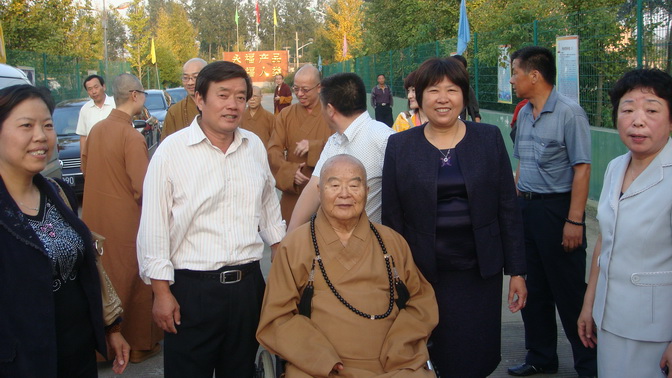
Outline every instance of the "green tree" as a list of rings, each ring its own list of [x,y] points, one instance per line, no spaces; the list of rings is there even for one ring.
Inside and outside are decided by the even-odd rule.
[[[128,42],[128,37],[127,37],[124,23],[117,10],[111,11],[107,10],[107,28],[108,50],[108,60],[122,60],[125,54],[125,47]]]
[[[190,18],[198,32],[198,38],[201,43],[200,45],[201,55],[205,56],[209,59],[215,56],[219,47],[223,47],[227,51],[232,51],[235,49],[236,35],[236,25],[234,19],[235,11],[238,4],[232,0],[193,0],[191,5]],[[239,9],[240,21],[240,34],[245,33],[244,18]]]
[[[142,79],[145,67],[150,61],[149,52],[150,54],[150,46],[149,19],[144,6],[140,0],[134,0],[128,10],[128,18],[124,21],[129,31],[128,43],[126,45],[126,49],[129,55],[128,61],[135,72],[134,73],[138,78]]]
[[[155,30],[157,46],[165,46],[170,50],[178,63],[183,63],[197,55],[198,49],[196,43],[197,33],[194,27],[188,18],[186,10],[180,5],[176,3],[168,3],[165,8],[159,10]]]
[[[362,0],[334,0],[327,6],[325,35],[328,40],[333,51],[333,56],[336,61],[341,61],[350,59],[354,56],[358,56],[363,46],[362,29],[364,16]],[[344,35],[347,40],[347,54],[343,56]]]

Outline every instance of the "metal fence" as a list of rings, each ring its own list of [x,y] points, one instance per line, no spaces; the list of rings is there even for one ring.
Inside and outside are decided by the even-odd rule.
[[[470,79],[481,107],[485,109],[507,112],[512,112],[516,104],[498,103],[497,84],[497,65],[500,45],[509,45],[511,52],[528,45],[538,45],[554,50],[557,36],[579,35],[579,91],[580,103],[589,116],[591,124],[595,126],[612,127],[611,108],[607,93],[618,78],[627,70],[637,67],[659,68],[672,74],[672,5],[649,7],[640,0],[636,3],[626,2],[619,6],[579,12],[538,20],[528,24],[516,24],[506,29],[474,34],[465,55],[469,62]],[[425,60],[432,57],[445,57],[456,51],[457,40],[455,38],[357,58],[324,66],[323,76],[339,72],[355,72],[362,77],[369,91],[375,85],[377,74],[385,74],[395,96],[404,97],[403,78]]]
[[[50,55],[42,53],[13,50],[7,50],[7,64],[21,68],[33,74],[34,85],[44,86],[50,89],[56,103],[67,99],[86,98],[87,94],[82,85],[83,80],[89,75],[95,73],[107,79],[111,79],[122,73],[131,72],[131,68],[127,61],[109,61],[107,76],[105,72],[105,65],[103,61],[91,59],[90,60],[72,57]]]

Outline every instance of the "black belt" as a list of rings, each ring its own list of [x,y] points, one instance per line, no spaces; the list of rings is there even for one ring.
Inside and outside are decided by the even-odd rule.
[[[525,192],[519,191],[519,197],[528,200],[549,199],[558,198],[562,198],[571,197],[571,192],[559,193],[543,193]]]
[[[225,266],[215,271],[206,271],[184,270],[176,270],[175,273],[183,274],[184,275],[205,280],[216,280],[223,284],[231,284],[239,282],[245,277],[254,272],[254,270],[259,268],[259,261],[255,261],[250,263],[232,266]]]

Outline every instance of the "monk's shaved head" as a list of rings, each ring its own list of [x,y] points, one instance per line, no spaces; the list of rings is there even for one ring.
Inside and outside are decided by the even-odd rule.
[[[320,78],[320,72],[315,67],[310,64],[306,64],[299,69],[295,75],[295,82],[298,77],[313,82],[315,85],[319,83],[321,79]]]
[[[351,155],[345,154],[340,154],[332,157],[327,160],[322,167],[320,174],[320,186],[322,186],[326,180],[328,180],[329,171],[336,166],[340,167],[345,166],[351,167],[355,169],[358,176],[361,177],[363,183],[366,185],[367,179],[366,169],[361,161]]]
[[[127,102],[131,95],[131,91],[138,90],[142,91],[143,89],[142,83],[140,81],[137,77],[131,74],[123,73],[125,74],[121,74],[114,79],[113,86],[113,92],[116,105],[121,105]]]

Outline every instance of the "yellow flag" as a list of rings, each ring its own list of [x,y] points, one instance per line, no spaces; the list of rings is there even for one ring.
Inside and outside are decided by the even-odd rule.
[[[274,9],[274,26],[277,26],[278,25],[277,20],[277,16],[275,6]]]
[[[156,56],[155,49],[154,40],[152,37],[151,42],[151,62],[152,64],[156,64]]]
[[[6,63],[6,53],[5,49],[4,36],[2,26],[0,22],[0,63]]]

